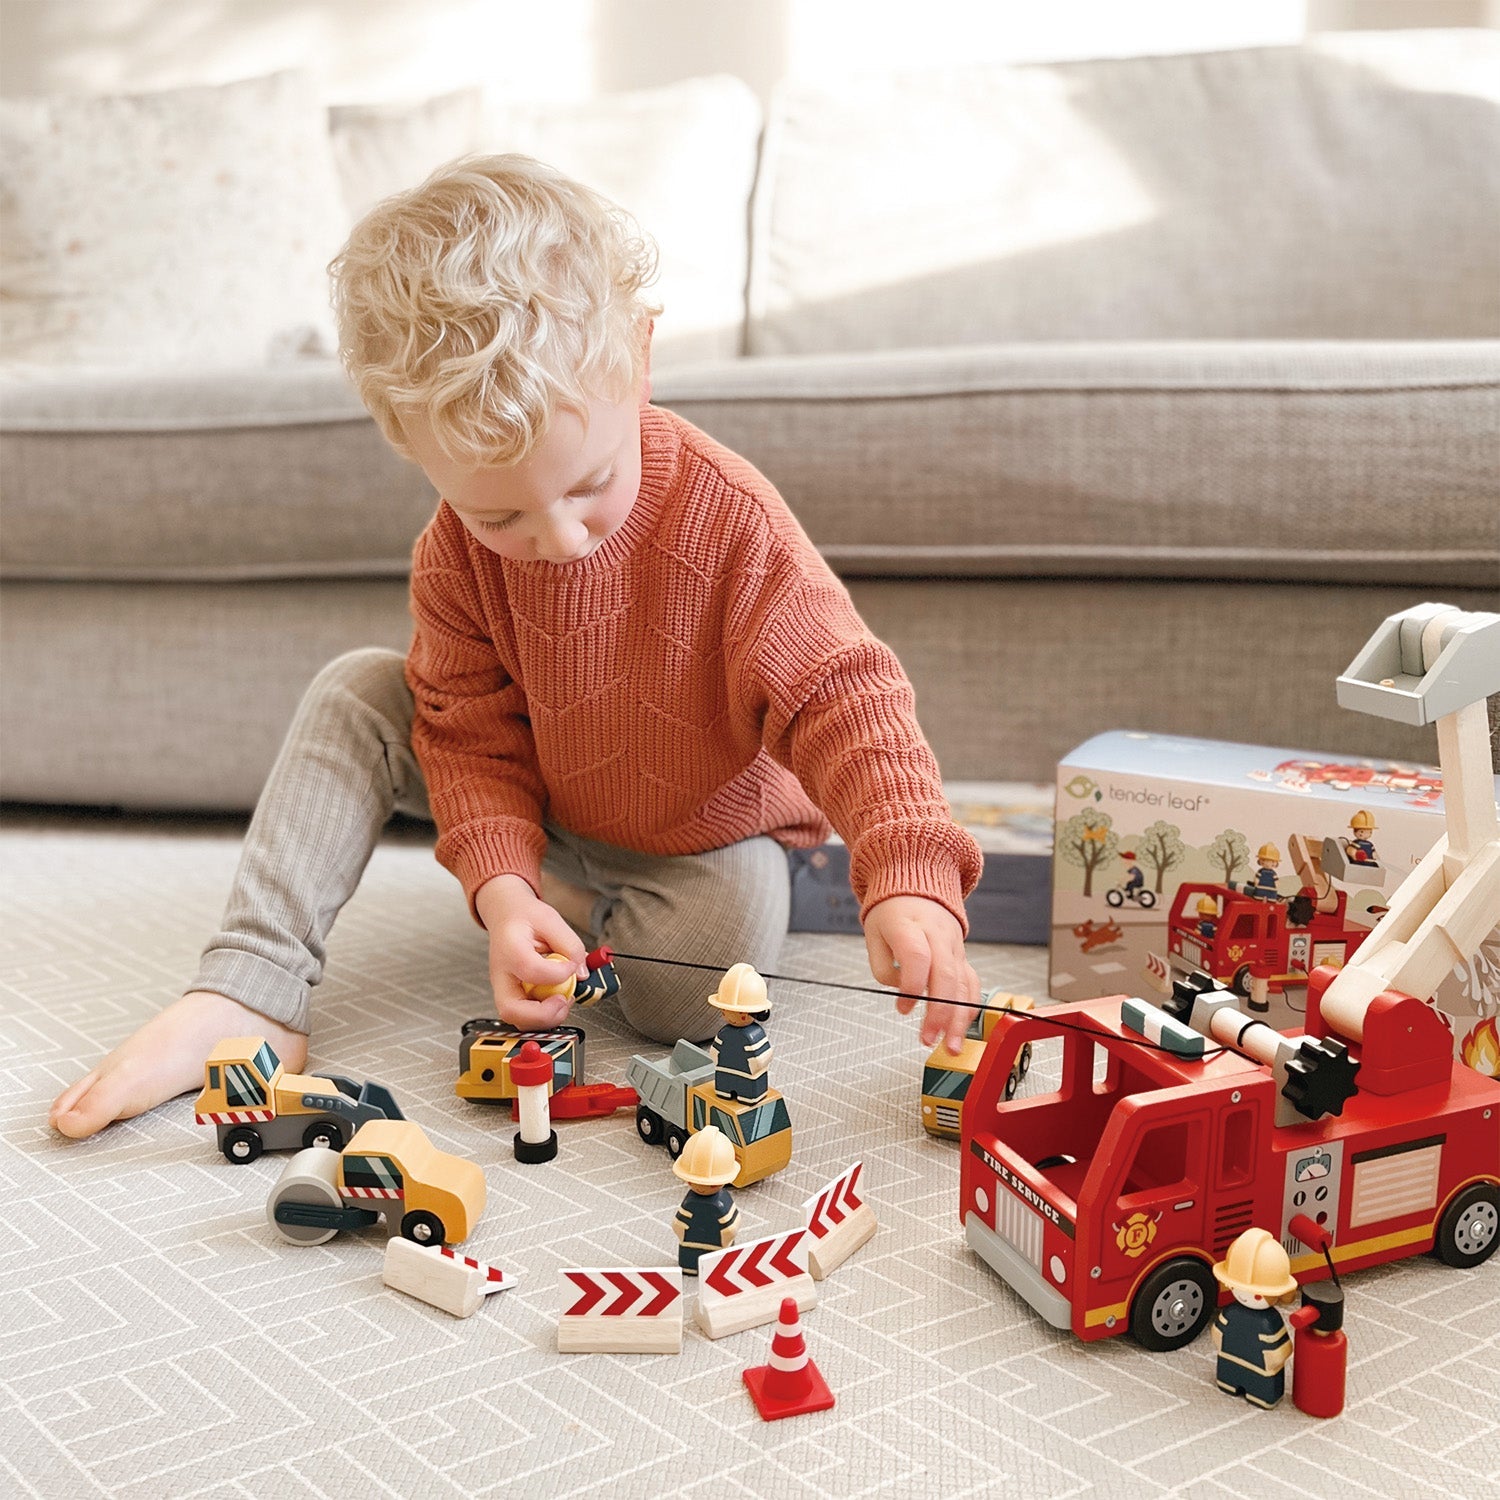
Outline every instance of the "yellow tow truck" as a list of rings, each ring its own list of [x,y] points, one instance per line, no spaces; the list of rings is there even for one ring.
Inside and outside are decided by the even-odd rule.
[[[226,1039],[215,1046],[205,1064],[205,1085],[194,1103],[196,1124],[214,1124],[219,1148],[230,1163],[243,1164],[256,1160],[265,1149],[290,1149],[320,1146],[339,1151],[362,1124],[377,1120],[400,1120],[404,1118],[389,1090],[369,1082],[360,1084],[338,1076],[288,1074],[273,1048],[261,1036]]]

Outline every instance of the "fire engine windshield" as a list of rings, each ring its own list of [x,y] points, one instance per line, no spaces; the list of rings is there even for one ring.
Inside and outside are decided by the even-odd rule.
[[[1075,1202],[1085,1177],[1092,1166],[1104,1131],[1121,1097],[1160,1088],[1165,1080],[1152,1073],[1152,1054],[1126,1044],[1107,1045],[1079,1031],[1070,1031],[1064,1038],[1059,1087],[1052,1091],[1006,1104],[996,1126],[996,1141],[1051,1181],[1062,1194]]]

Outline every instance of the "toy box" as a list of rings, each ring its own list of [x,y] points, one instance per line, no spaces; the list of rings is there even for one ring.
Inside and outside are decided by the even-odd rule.
[[[1026,783],[951,782],[944,789],[956,819],[974,835],[986,857],[981,882],[966,902],[971,941],[1046,945],[1050,926],[1050,875],[1053,794],[1051,786]],[[861,933],[858,903],[850,889],[848,849],[836,838],[812,850],[789,850],[792,880],[791,931]]]
[[[1342,963],[1370,929],[1407,875],[1444,831],[1441,773],[1436,768],[1117,730],[1088,740],[1061,762],[1057,780],[1050,972],[1050,995],[1060,1001],[1166,990],[1174,973],[1200,966],[1245,995],[1248,1008],[1279,1029],[1299,1025],[1305,1002],[1305,974],[1319,962]],[[1434,998],[1452,1021],[1456,1053],[1481,1072],[1500,1077],[1500,929],[1500,922],[1480,951],[1455,968]]]

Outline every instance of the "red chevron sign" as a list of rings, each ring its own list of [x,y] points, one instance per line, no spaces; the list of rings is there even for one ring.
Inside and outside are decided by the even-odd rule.
[[[711,1268],[703,1278],[703,1285],[726,1297],[761,1288],[807,1273],[805,1251],[799,1256],[806,1233],[806,1229],[800,1228],[789,1233],[769,1237],[718,1253]]]
[[[570,1270],[562,1272],[565,1281],[571,1283],[578,1293],[577,1300],[562,1313],[566,1317],[608,1317],[653,1318],[659,1316],[681,1298],[681,1273],[665,1273],[655,1270]]]
[[[808,1232],[816,1239],[821,1239],[864,1204],[857,1191],[863,1162],[857,1162],[803,1204],[808,1213]]]

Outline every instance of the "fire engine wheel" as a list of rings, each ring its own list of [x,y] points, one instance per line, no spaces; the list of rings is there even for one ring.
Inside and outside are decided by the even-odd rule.
[[[1484,1262],[1500,1244],[1500,1188],[1488,1183],[1478,1183],[1466,1188],[1456,1196],[1442,1217],[1434,1246],[1435,1253],[1444,1263],[1457,1268],[1471,1268]]]
[[[401,1219],[400,1232],[403,1237],[423,1246],[439,1246],[447,1242],[444,1223],[438,1216],[428,1211],[417,1210],[408,1213]]]
[[[1245,964],[1239,967],[1235,972],[1230,982],[1230,989],[1242,999],[1248,999],[1251,994],[1251,977],[1249,965]]]
[[[675,1160],[680,1156],[685,1147],[687,1140],[687,1133],[678,1126],[668,1126],[665,1133],[665,1141],[670,1157]]]
[[[1142,1284],[1133,1302],[1130,1317],[1130,1332],[1141,1346],[1155,1352],[1171,1351],[1183,1347],[1197,1338],[1211,1319],[1217,1300],[1217,1289],[1211,1270],[1201,1262],[1190,1258],[1168,1262],[1151,1273]]]
[[[288,1161],[267,1201],[267,1219],[274,1231],[288,1243],[304,1246],[321,1245],[333,1239],[339,1231],[336,1226],[299,1225],[278,1222],[275,1209],[282,1203],[304,1204],[337,1212],[343,1208],[336,1185],[339,1158],[336,1153],[319,1149],[313,1152],[299,1152]]]
[[[221,1149],[226,1159],[235,1164],[247,1164],[256,1160],[263,1153],[264,1143],[260,1133],[252,1127],[242,1126],[229,1131],[224,1138]]]
[[[642,1141],[653,1146],[661,1144],[663,1137],[663,1121],[645,1105],[638,1105],[635,1116],[637,1133]]]
[[[321,1119],[306,1127],[302,1137],[303,1148],[318,1146],[337,1152],[342,1150],[345,1143],[345,1137],[338,1123],[330,1119]]]

